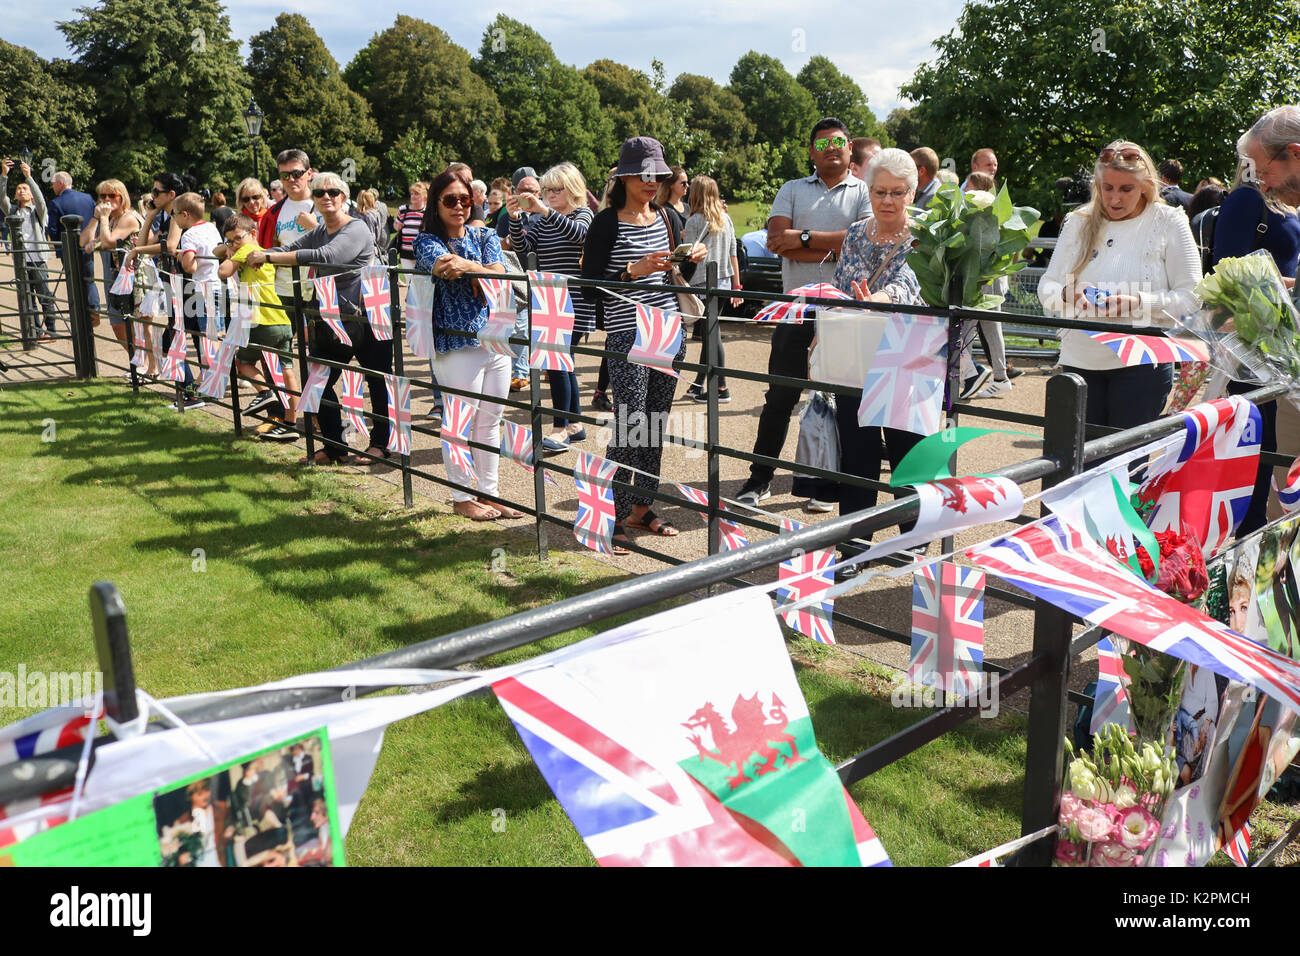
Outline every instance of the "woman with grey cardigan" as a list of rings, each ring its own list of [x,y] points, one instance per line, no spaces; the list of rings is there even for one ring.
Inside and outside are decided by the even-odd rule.
[[[716,181],[706,175],[697,175],[691,183],[689,193],[689,215],[682,236],[683,242],[701,242],[707,249],[705,262],[716,262],[718,266],[717,288],[740,289],[740,280],[733,223],[723,207]],[[700,402],[708,400],[704,390],[704,372],[700,371],[686,393],[687,397]],[[724,377],[719,377],[718,401],[724,403],[732,401]],[[707,268],[698,268],[690,281],[693,286],[705,287]],[[693,338],[703,343],[706,324],[703,318],[694,324]],[[719,337],[718,363],[725,366],[725,353]],[[740,305],[743,300],[734,296],[730,301],[733,307]],[[702,343],[699,363],[704,364],[704,347]]]
[[[9,158],[0,161],[3,173],[0,177],[0,212],[6,219],[13,213],[21,219],[21,237],[25,250],[25,267],[27,282],[32,295],[39,303],[45,319],[46,339],[54,334],[56,315],[43,248],[46,238],[44,226],[47,216],[46,206],[40,188],[32,178],[30,166],[25,163],[18,164],[25,180],[15,188],[12,207],[8,195],[8,175],[15,162]]]

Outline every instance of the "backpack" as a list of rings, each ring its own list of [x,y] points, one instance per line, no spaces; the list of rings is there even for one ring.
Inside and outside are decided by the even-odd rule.
[[[1214,206],[1199,213],[1190,220],[1190,227],[1201,254],[1202,275],[1209,275],[1213,266],[1213,252],[1216,226],[1221,206]],[[1270,211],[1266,201],[1263,205],[1260,221],[1256,228],[1256,236],[1252,246],[1252,252],[1262,247],[1264,237],[1269,229],[1268,222]]]

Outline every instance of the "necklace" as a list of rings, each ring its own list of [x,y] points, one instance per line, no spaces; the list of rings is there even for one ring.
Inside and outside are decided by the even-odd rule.
[[[902,229],[891,233],[883,233],[880,228],[878,220],[873,227],[874,236],[872,237],[874,242],[878,244],[895,243],[911,236],[910,231],[905,223]]]

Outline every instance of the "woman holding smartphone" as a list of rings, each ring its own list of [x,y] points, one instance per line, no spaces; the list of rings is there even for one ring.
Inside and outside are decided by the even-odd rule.
[[[494,230],[468,226],[472,204],[471,181],[463,169],[447,169],[433,180],[421,232],[413,242],[417,272],[432,274],[434,290],[433,314],[435,356],[431,359],[431,369],[439,385],[502,399],[509,393],[510,358],[485,349],[473,335],[485,327],[490,308],[474,280],[465,277],[465,273],[505,272],[501,246]],[[453,492],[453,511],[475,521],[523,517],[520,511],[476,497],[470,489],[471,477],[452,461],[445,462],[449,478],[459,486]],[[459,397],[476,405],[470,439],[494,449],[499,447],[502,406],[485,398]],[[481,496],[497,496],[499,453],[475,447],[472,452],[477,479],[476,490]]]
[[[673,219],[653,201],[660,185],[674,176],[664,160],[661,143],[651,137],[637,137],[623,142],[608,207],[597,215],[587,235],[581,271],[584,277],[650,285],[667,284],[674,251],[682,241]],[[643,292],[623,290],[616,297],[584,288],[606,333],[606,349],[620,356],[608,359],[614,413],[614,438],[608,448],[608,460],[637,469],[619,468],[614,480],[656,491],[662,456],[663,434],[656,434],[672,405],[676,378],[625,359],[636,339],[636,302],[668,311],[677,311],[677,302],[672,292],[647,289]],[[628,554],[626,528],[635,528],[666,537],[678,534],[677,529],[650,510],[651,499],[615,486],[614,554]],[[703,244],[695,244],[681,269],[688,280],[708,252]],[[681,360],[685,354],[684,336],[674,360]],[[648,440],[636,440],[648,432]]]
[[[1168,328],[1176,317],[1195,311],[1200,305],[1193,291],[1201,276],[1199,254],[1184,211],[1161,201],[1156,167],[1144,149],[1129,141],[1117,141],[1102,149],[1095,163],[1091,202],[1067,216],[1048,268],[1040,280],[1037,293],[1046,311],[1071,317],[1112,321],[1124,329],[1139,329],[1155,323]],[[1065,371],[1078,373],[1088,384],[1086,422],[1127,429],[1153,420],[1160,416],[1172,385],[1172,364],[1125,366],[1114,352],[1079,330],[1062,330],[1060,359]]]

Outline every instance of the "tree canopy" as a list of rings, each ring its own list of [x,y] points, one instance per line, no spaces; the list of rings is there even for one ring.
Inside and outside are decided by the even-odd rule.
[[[56,170],[68,171],[81,187],[92,172],[91,155],[95,146],[89,130],[95,100],[90,92],[67,78],[68,63],[64,61],[47,62],[30,50],[0,40],[0,88],[8,92],[0,101],[0,156],[16,158],[24,146],[32,152],[33,176],[48,182]]]
[[[872,137],[884,141],[888,139],[887,134],[868,105],[867,97],[858,84],[848,75],[839,70],[829,58],[815,54],[800,71],[796,78],[799,84],[811,94],[819,116],[835,116],[847,124],[852,137]]]
[[[744,105],[745,114],[756,130],[758,140],[771,146],[775,152],[775,172],[785,180],[808,174],[807,140],[812,127],[819,117],[812,94],[795,79],[776,58],[751,51],[742,56],[730,73],[730,89]]]

